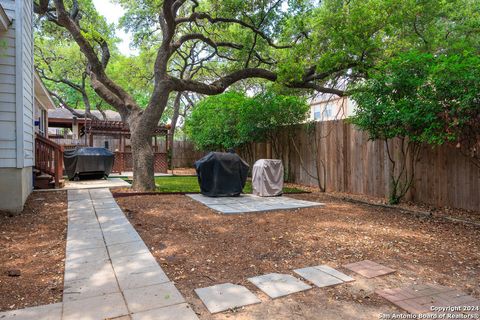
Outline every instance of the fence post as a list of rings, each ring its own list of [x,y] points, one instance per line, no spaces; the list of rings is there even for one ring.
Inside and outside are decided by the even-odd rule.
[[[55,150],[54,153],[54,157],[55,175],[54,179],[55,181],[55,188],[59,188],[59,182],[58,167],[60,155],[58,154],[60,154],[59,150]]]

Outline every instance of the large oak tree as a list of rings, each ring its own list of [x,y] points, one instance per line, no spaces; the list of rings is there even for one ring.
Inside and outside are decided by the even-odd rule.
[[[64,30],[79,47],[87,62],[86,72],[95,91],[100,97],[119,112],[131,131],[134,176],[133,189],[138,190],[151,190],[155,188],[153,168],[152,134],[166,108],[172,93],[193,93],[205,95],[217,95],[238,82],[254,78],[280,83],[287,88],[296,88],[340,95],[345,94],[335,86],[335,79],[349,77],[353,80],[364,77],[368,74],[368,69],[384,56],[421,41],[421,34],[430,21],[423,21],[420,14],[424,8],[408,0],[397,1],[377,0],[359,1],[328,0],[315,5],[315,1],[299,0],[294,1],[186,0],[116,0],[127,10],[122,25],[134,33],[136,45],[154,51],[154,62],[152,68],[152,90],[144,109],[119,81],[114,81],[108,70],[111,55],[107,36],[83,23],[90,12],[81,9],[89,4],[91,0],[36,0],[35,13]],[[196,56],[200,66],[193,76],[186,76],[172,66],[191,43],[200,43],[202,50]],[[127,82],[130,75],[126,72],[124,76]]]
[[[201,10],[203,5],[196,1],[177,0],[153,1],[140,1],[139,4],[145,6],[152,14],[143,17],[143,22],[157,26],[160,34],[153,72],[154,78],[153,91],[146,108],[142,109],[129,93],[110,78],[106,71],[110,58],[108,43],[99,33],[90,33],[82,27],[82,1],[40,0],[35,6],[35,12],[46,17],[50,21],[65,29],[77,44],[88,62],[87,72],[90,78],[92,86],[98,95],[117,110],[130,127],[133,158],[134,182],[132,187],[136,190],[153,190],[155,187],[153,171],[153,152],[151,146],[152,133],[159,121],[167,105],[171,92],[193,92],[209,95],[221,93],[231,85],[241,80],[254,77],[275,81],[278,75],[271,66],[273,62],[262,56],[257,50],[256,42],[276,48],[285,48],[291,45],[279,45],[268,31],[271,25],[262,25],[232,12],[224,11],[225,16],[218,16],[214,13]],[[193,79],[183,79],[174,75],[169,69],[169,63],[175,54],[187,43],[192,41],[201,41],[210,47],[203,53],[211,60],[220,58],[217,63],[231,59],[238,62],[233,51],[248,51],[248,59],[245,63],[212,81],[197,81]],[[322,91],[343,93],[335,89],[324,88],[315,84],[315,80],[326,75],[318,75],[313,69],[303,81],[296,81],[288,84],[296,87],[315,88]],[[231,36],[233,27],[253,36],[253,43],[236,43],[235,39],[223,40],[221,33]],[[263,11],[262,20],[268,20],[268,15],[275,11],[278,13],[281,3],[279,1],[268,6],[264,3],[253,9]],[[220,48],[228,48],[221,52]]]

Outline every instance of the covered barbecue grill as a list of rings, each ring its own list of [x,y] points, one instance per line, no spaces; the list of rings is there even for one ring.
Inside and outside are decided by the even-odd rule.
[[[67,175],[70,180],[74,179],[76,180],[84,177],[93,178],[106,178],[111,172],[114,161],[114,154],[107,149],[94,147],[83,147],[72,150],[64,151],[64,164]]]
[[[213,197],[230,196],[236,196],[240,195],[245,185],[249,168],[248,164],[236,154],[232,153],[211,152],[199,160],[195,162],[195,166],[202,195]]]
[[[283,188],[283,182],[284,170],[283,165],[281,160],[269,159],[261,159],[256,161],[253,167],[252,174],[252,184],[253,194],[260,196],[266,197],[271,196],[278,196],[282,194]]]

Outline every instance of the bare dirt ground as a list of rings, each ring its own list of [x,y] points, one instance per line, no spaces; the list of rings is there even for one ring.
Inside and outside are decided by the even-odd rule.
[[[67,201],[66,192],[61,191],[57,192],[35,192],[30,195],[25,205],[23,212],[17,215],[10,215],[4,212],[0,212],[0,311],[15,309],[58,302],[62,299],[67,218]]]
[[[238,215],[221,215],[185,196],[171,195],[134,196],[116,199],[123,209],[169,277],[173,280],[202,319],[378,319],[380,314],[401,311],[375,294],[375,289],[392,288],[417,283],[436,283],[456,288],[480,298],[480,230],[478,226],[448,221],[440,217],[405,213],[400,210],[349,202],[320,193],[294,195],[291,197],[327,203],[325,207]],[[355,282],[328,288],[316,288],[282,298],[271,300],[247,281],[248,277],[274,272],[293,274],[291,270],[320,264],[327,264],[355,277]],[[196,295],[193,289],[228,282],[245,285],[263,300],[260,304],[214,315],[210,315]],[[343,264],[364,260],[372,260],[398,270],[396,274],[372,279],[366,279],[343,268]]]

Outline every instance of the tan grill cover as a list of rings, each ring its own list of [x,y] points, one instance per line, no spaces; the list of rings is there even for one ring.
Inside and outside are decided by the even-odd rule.
[[[278,196],[282,194],[283,186],[283,175],[284,168],[281,160],[267,159],[261,159],[256,161],[253,167],[252,176],[252,182],[253,194],[264,197],[273,196]]]

